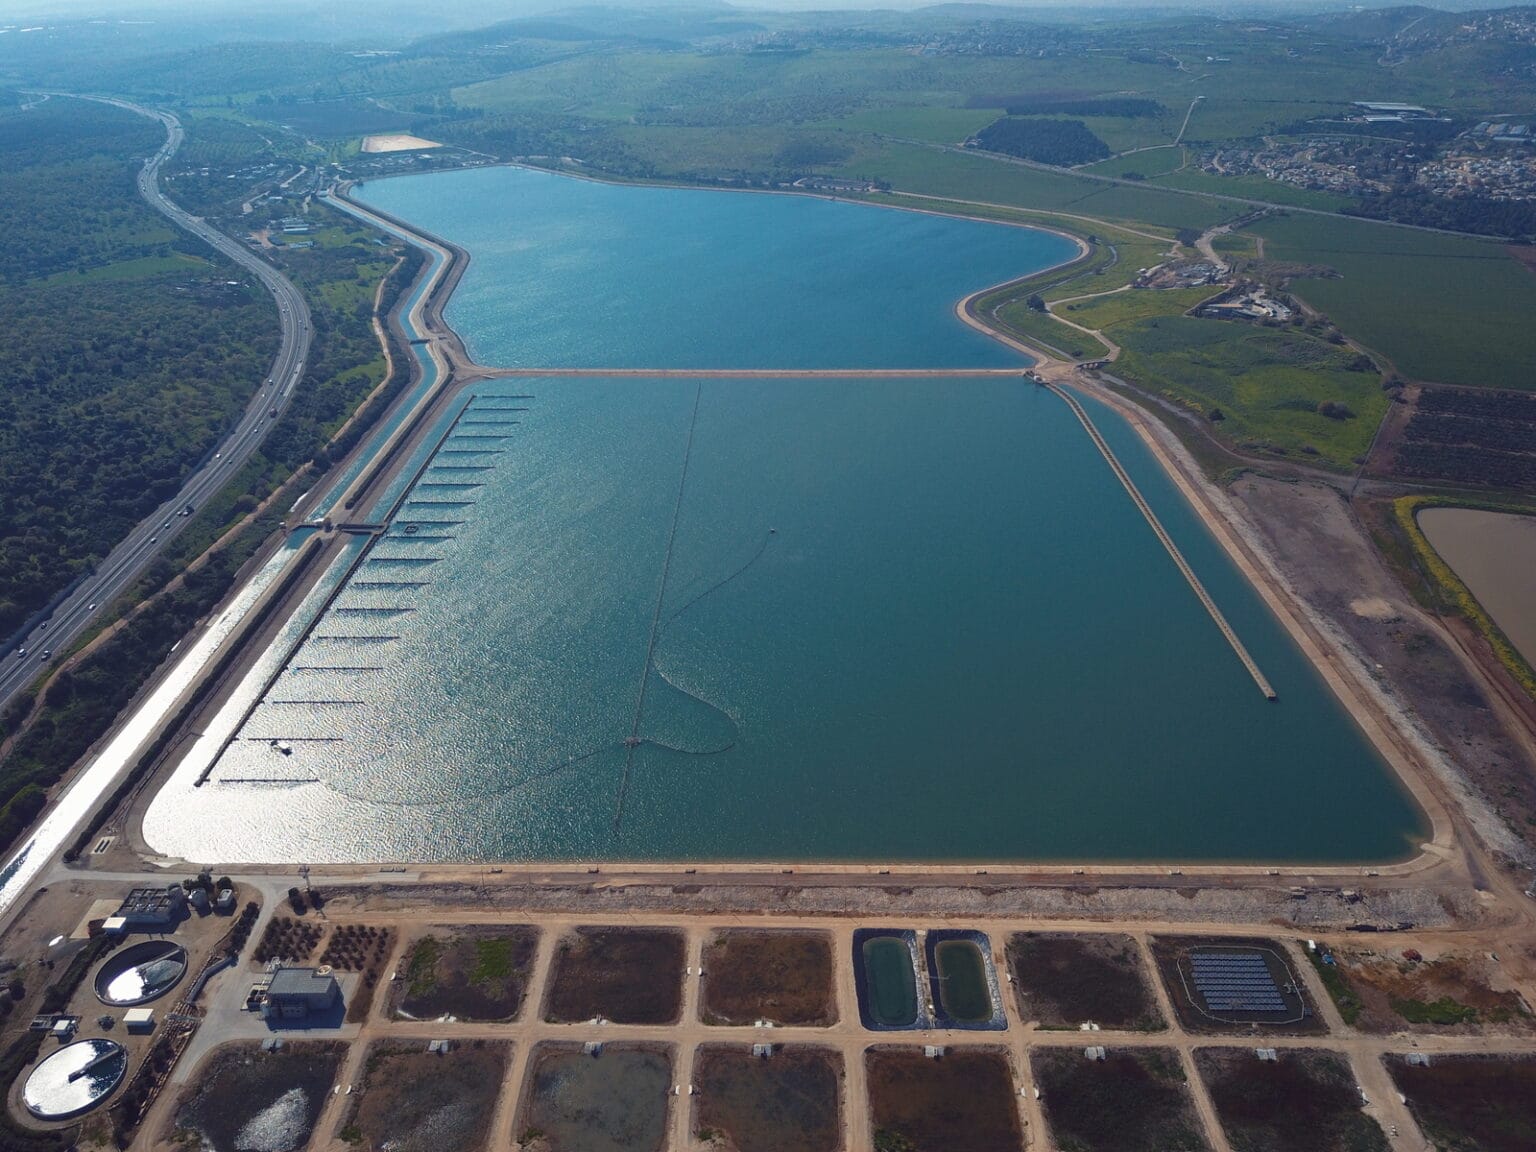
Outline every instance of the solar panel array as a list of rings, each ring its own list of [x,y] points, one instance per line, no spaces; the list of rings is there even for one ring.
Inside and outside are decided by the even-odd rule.
[[[1205,1003],[1206,1009],[1212,1012],[1287,1012],[1289,1008],[1262,955],[1256,952],[1234,953],[1207,953],[1195,952],[1189,956],[1195,987]]]

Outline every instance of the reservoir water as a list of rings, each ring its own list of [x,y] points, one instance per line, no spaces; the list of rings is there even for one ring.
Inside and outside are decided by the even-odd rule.
[[[335,571],[312,600],[340,591],[312,635],[295,649],[280,641],[151,805],[143,831],[155,849],[195,860],[620,859],[1381,859],[1404,855],[1422,832],[1420,817],[1368,744],[1122,420],[1092,404],[1094,418],[1282,697],[1266,703],[1069,410],[1052,394],[1014,379],[534,379],[488,382],[466,395],[388,530],[350,572]],[[365,190],[367,201],[472,251],[475,260],[448,314],[482,362],[622,366],[970,366],[1021,361],[952,317],[957,297],[1071,255],[1065,240],[1019,229],[798,198],[617,187],[500,169],[386,181]]]

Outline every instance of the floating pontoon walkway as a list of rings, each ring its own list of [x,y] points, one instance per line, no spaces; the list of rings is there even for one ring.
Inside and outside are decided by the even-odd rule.
[[[1203,605],[1266,698],[1270,700],[1279,699],[1277,694],[1155,514],[1076,397],[1059,385],[1046,381],[1047,386],[1065,401],[1080,421]]]

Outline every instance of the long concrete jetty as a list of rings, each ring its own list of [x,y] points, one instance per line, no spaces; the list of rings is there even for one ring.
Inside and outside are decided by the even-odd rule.
[[[1191,587],[1265,697],[1270,700],[1278,700],[1278,695],[1241,641],[1131,478],[1076,397],[1062,386],[1046,381],[1045,385],[1060,397],[1075,414]]]

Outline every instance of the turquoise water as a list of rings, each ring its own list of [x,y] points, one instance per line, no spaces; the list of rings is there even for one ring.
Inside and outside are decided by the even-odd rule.
[[[472,260],[445,313],[478,363],[500,366],[773,368],[1002,366],[1025,362],[1018,354],[964,325],[952,312],[956,301],[973,291],[1073,258],[1074,243],[1052,233],[804,197],[609,185],[520,169],[489,168],[362,185],[355,197],[469,250]]]
[[[1420,830],[1418,816],[1363,738],[1123,422],[1095,404],[1094,416],[1282,697],[1266,703],[1070,412],[1053,394],[1015,380],[544,379],[480,385],[397,517],[200,789],[192,761],[165,788],[144,821],[151,845],[193,859],[1163,859],[1371,860],[1403,854]],[[832,211],[903,227],[903,214],[783,198],[670,192],[756,212]],[[923,332],[922,319],[873,288],[864,296],[868,326]],[[929,363],[986,352],[943,322],[951,295],[930,330]],[[510,289],[498,323],[517,331],[525,307]],[[589,328],[572,319],[567,336],[578,364]],[[465,238],[427,211],[420,224],[461,244]],[[514,225],[545,243],[538,216],[523,213]],[[641,191],[562,182],[617,197]],[[653,338],[700,341],[686,326]],[[480,211],[511,230],[493,198]]]

